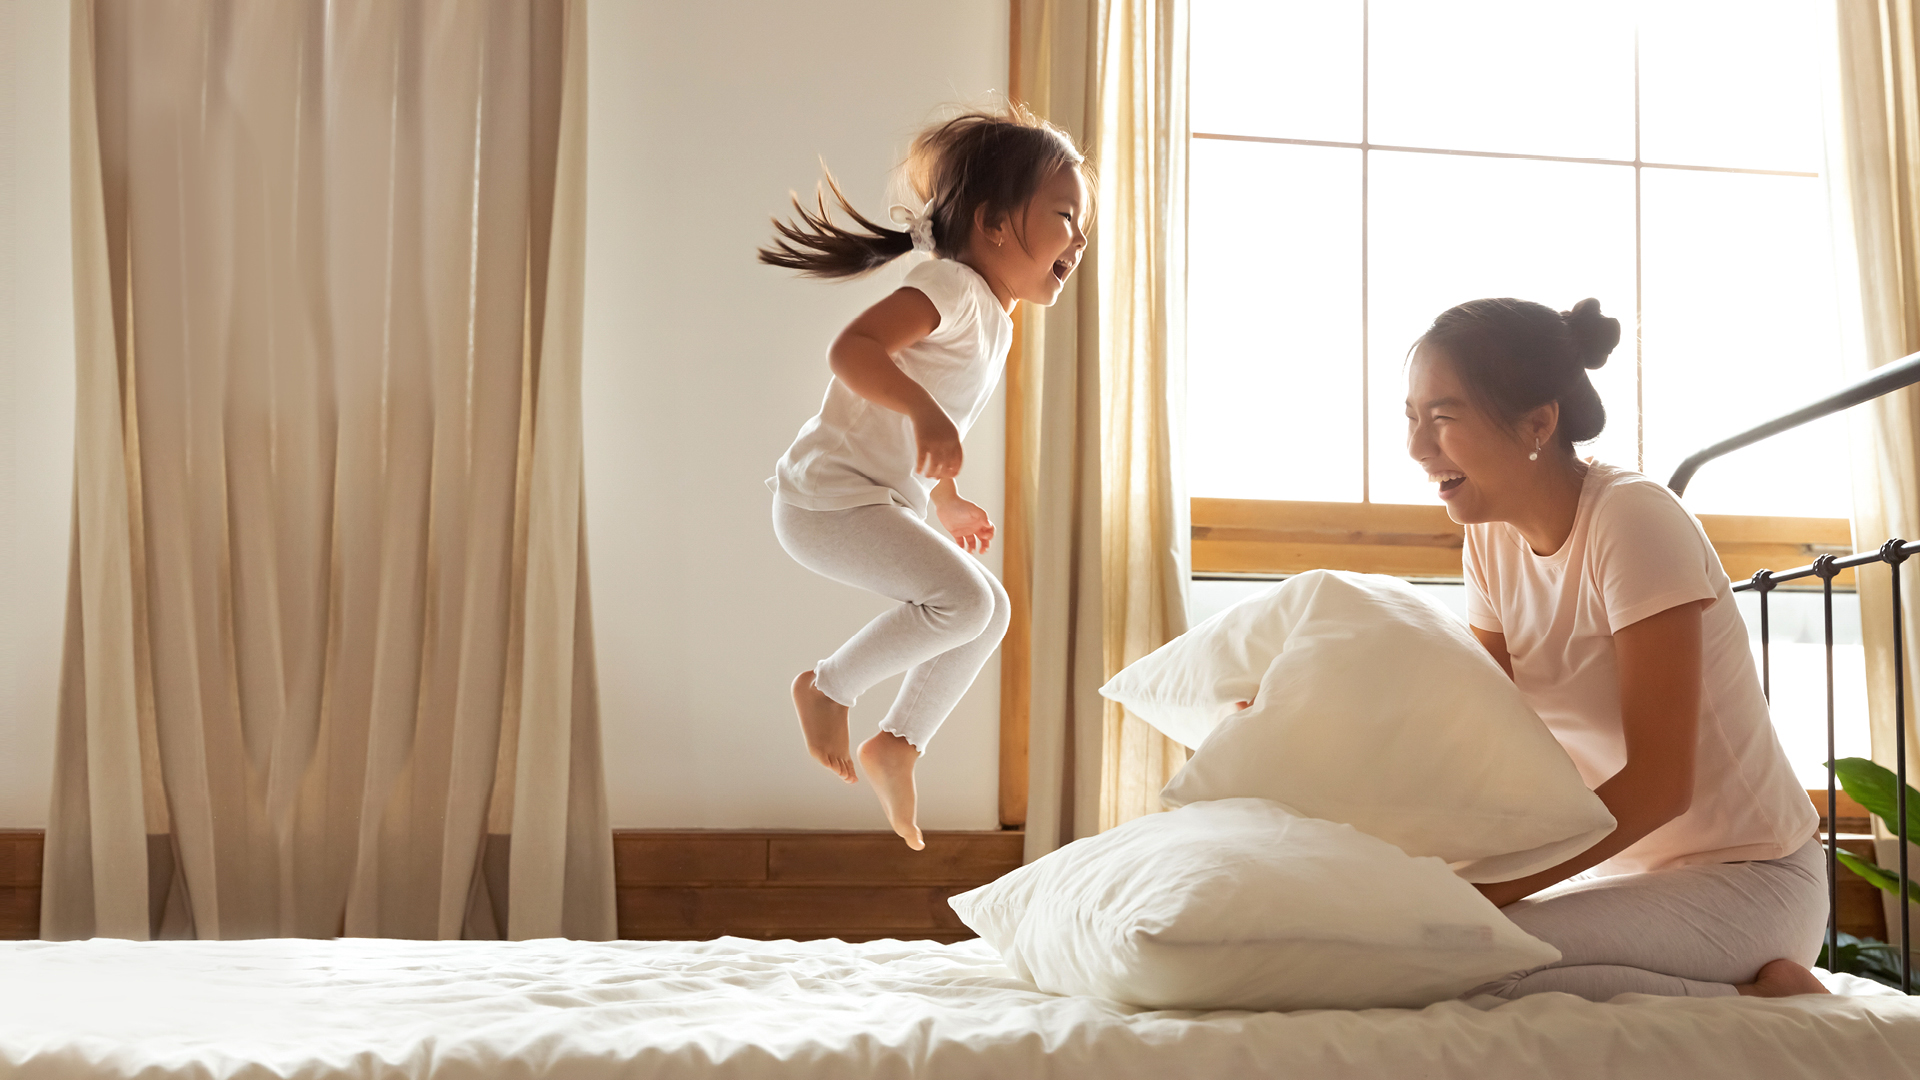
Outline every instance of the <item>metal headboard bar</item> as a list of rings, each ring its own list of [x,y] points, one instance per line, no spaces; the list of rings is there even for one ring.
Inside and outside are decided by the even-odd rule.
[[[1837,956],[1837,790],[1834,767],[1836,757],[1833,658],[1832,580],[1844,569],[1885,562],[1891,570],[1894,643],[1896,778],[1895,812],[1898,841],[1898,906],[1900,925],[1900,990],[1912,994],[1909,853],[1907,786],[1903,602],[1900,586],[1901,563],[1920,552],[1920,543],[1889,538],[1880,548],[1838,558],[1825,554],[1807,566],[1780,572],[1761,569],[1750,580],[1733,585],[1733,591],[1759,593],[1763,691],[1771,699],[1769,594],[1777,585],[1814,576],[1822,583],[1825,651],[1828,762],[1827,839],[1827,872],[1829,896],[1828,963]],[[1686,458],[1668,483],[1676,495],[1682,495],[1696,471],[1708,462],[1763,439],[1920,382],[1920,351],[1874,370],[1870,375],[1825,398],[1712,445]]]
[[[1880,549],[1839,558],[1824,554],[1808,566],[1780,573],[1763,569],[1732,587],[1734,592],[1757,592],[1760,598],[1763,689],[1770,699],[1770,624],[1768,608],[1770,592],[1783,582],[1817,576],[1822,582],[1826,677],[1827,779],[1827,877],[1829,897],[1827,952],[1829,965],[1837,955],[1837,789],[1834,765],[1836,760],[1832,588],[1833,578],[1844,569],[1876,563],[1887,563],[1892,575],[1895,708],[1895,819],[1898,841],[1898,893],[1901,992],[1912,994],[1910,903],[1906,900],[1911,879],[1909,868],[1905,697],[1904,638],[1900,578],[1902,562],[1920,552],[1920,542],[1906,542],[1896,538],[1888,540]]]
[[[1699,468],[1708,462],[1771,436],[1846,409],[1920,381],[1920,351],[1875,369],[1865,378],[1825,398],[1700,450],[1683,461],[1669,482],[1669,487],[1678,495],[1684,495],[1685,488]]]

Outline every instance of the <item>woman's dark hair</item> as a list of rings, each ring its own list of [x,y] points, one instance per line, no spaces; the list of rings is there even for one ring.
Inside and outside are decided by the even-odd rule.
[[[1092,184],[1083,156],[1065,133],[1018,104],[1010,104],[1004,112],[968,111],[925,130],[915,138],[906,165],[911,186],[930,217],[936,254],[957,257],[969,238],[977,209],[984,208],[985,223],[1012,222],[1017,239],[1026,246],[1019,215],[1041,184],[1060,169],[1076,169]],[[823,278],[851,277],[870,272],[913,249],[910,232],[877,224],[853,209],[829,171],[824,178],[827,191],[817,190],[814,210],[792,197],[798,222],[773,221],[780,238],[758,252],[759,261]],[[855,224],[846,227],[831,221],[827,192]]]
[[[1559,402],[1558,442],[1566,449],[1599,436],[1606,422],[1605,409],[1586,372],[1602,367],[1621,337],[1619,320],[1603,315],[1597,299],[1583,299],[1567,312],[1556,312],[1541,304],[1509,298],[1488,298],[1460,304],[1439,315],[1413,347],[1432,346],[1450,359],[1471,397],[1489,416],[1514,428],[1526,413],[1549,402]]]

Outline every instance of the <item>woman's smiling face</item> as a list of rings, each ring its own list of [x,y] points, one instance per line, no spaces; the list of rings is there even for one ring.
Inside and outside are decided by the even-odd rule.
[[[1539,459],[1530,460],[1535,434],[1550,440],[1559,409],[1553,404],[1541,407],[1512,429],[1485,413],[1474,401],[1449,358],[1434,347],[1419,346],[1408,366],[1408,453],[1439,486],[1439,497],[1445,502],[1451,520],[1463,525],[1510,519],[1515,496],[1523,491],[1554,449],[1550,444],[1541,448]],[[1546,420],[1545,432],[1533,432],[1541,420]]]

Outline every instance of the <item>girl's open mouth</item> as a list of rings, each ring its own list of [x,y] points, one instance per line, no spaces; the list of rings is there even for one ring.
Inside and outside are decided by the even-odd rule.
[[[1073,268],[1066,260],[1062,259],[1055,262],[1052,266],[1051,271],[1058,281],[1064,282],[1071,272]]]
[[[1452,491],[1458,488],[1465,481],[1465,477],[1456,477],[1442,481],[1439,486],[1439,490],[1444,494]]]

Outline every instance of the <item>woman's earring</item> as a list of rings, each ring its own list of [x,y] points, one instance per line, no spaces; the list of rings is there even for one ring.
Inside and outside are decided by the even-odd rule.
[[[1537,439],[1536,446],[1533,452],[1529,454],[1529,461],[1537,461],[1539,456],[1540,443]]]

